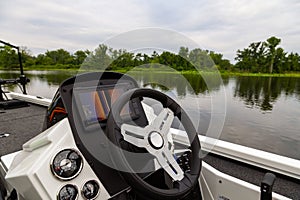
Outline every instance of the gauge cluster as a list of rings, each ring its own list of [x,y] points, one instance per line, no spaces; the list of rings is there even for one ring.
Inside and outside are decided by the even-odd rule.
[[[18,189],[18,193],[21,195],[22,199],[65,200],[70,199],[80,200],[97,199],[109,199],[111,195],[95,173],[86,159],[78,148],[75,142],[68,118],[64,118],[59,122],[36,137],[24,144],[23,150],[17,153],[15,157],[15,162],[12,163],[6,177],[8,183]],[[29,146],[32,148],[24,148],[24,146]]]
[[[61,187],[57,194],[57,200],[77,200],[80,194],[82,198],[88,200],[95,200],[100,192],[100,187],[99,183],[95,180],[88,180],[81,186],[76,185],[78,184],[72,183],[68,183],[77,177],[80,173],[83,167],[83,158],[81,154],[77,150],[73,149],[65,149],[58,152],[53,158],[50,165],[51,170],[54,176],[61,181],[67,182]],[[81,191],[78,189],[81,188]]]
[[[55,155],[51,164],[51,169],[53,173],[58,179],[65,180],[70,180],[74,178],[79,174],[82,169],[83,165],[83,160],[81,155],[76,150],[72,149],[64,149]]]

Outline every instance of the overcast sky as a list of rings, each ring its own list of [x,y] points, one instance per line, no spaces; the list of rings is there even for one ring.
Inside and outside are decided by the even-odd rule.
[[[193,1],[183,0],[153,1],[143,0],[113,0],[108,2],[97,0],[0,0],[0,39],[16,45],[29,47],[33,54],[43,53],[47,50],[54,50],[60,48],[66,49],[72,53],[77,50],[84,49],[94,50],[97,45],[121,33],[133,30],[154,27],[179,32],[197,43],[200,47],[222,53],[227,58],[233,61],[237,50],[247,47],[251,42],[264,41],[272,35],[282,39],[281,46],[288,52],[300,52],[300,0],[213,0],[197,0]]]

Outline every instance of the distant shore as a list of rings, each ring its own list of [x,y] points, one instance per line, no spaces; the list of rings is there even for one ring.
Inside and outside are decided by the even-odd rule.
[[[218,72],[223,76],[245,76],[266,77],[299,77],[300,79],[300,73],[298,72],[277,73],[271,73],[273,74],[267,73],[260,73],[242,72],[222,71]],[[55,67],[49,66],[38,66],[35,68],[30,67],[30,68],[25,67],[24,69],[25,73],[27,71],[88,71],[97,71],[95,70],[84,70],[77,68],[70,67],[60,68]],[[172,69],[168,70],[153,69],[137,68],[133,70],[135,71],[133,72],[143,72],[151,70],[152,73],[172,73],[191,74],[195,74],[199,73],[199,72],[195,70],[179,71],[174,70],[174,72]],[[125,72],[130,71],[129,67],[128,69],[122,69],[112,70],[114,71],[122,73],[127,73]],[[213,74],[215,73],[219,71],[216,71],[200,71],[200,74],[205,73],[209,73]],[[17,71],[20,69],[16,68],[12,70],[8,70],[4,68],[0,68],[1,71]]]

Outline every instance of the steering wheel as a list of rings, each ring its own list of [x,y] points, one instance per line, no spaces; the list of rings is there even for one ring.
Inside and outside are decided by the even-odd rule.
[[[145,88],[128,90],[113,104],[107,122],[107,131],[108,137],[112,142],[113,147],[111,153],[111,157],[121,175],[138,193],[153,199],[180,199],[190,192],[198,182],[201,168],[201,160],[199,155],[201,147],[196,131],[190,119],[184,110],[170,97],[158,91]],[[135,171],[132,166],[139,162],[140,157],[136,156],[131,156],[135,161],[130,163],[128,154],[129,148],[123,146],[124,142],[129,143],[127,146],[132,146],[143,150],[140,152],[146,152],[156,159],[159,165],[170,178],[174,184],[172,188],[168,189],[163,189],[148,183],[143,179],[140,173]],[[124,123],[120,115],[124,105],[133,99],[142,99],[142,97],[146,97],[157,100],[163,105],[163,109],[153,121],[144,127],[141,127],[135,124]],[[174,154],[169,144],[168,136],[173,120],[176,115],[187,132],[190,144],[190,170],[184,171],[177,162]]]

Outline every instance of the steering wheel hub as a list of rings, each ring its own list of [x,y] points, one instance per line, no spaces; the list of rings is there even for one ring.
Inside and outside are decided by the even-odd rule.
[[[154,131],[150,133],[148,137],[149,144],[155,149],[157,149],[157,150],[162,148],[164,145],[164,140],[162,136],[159,132]]]

